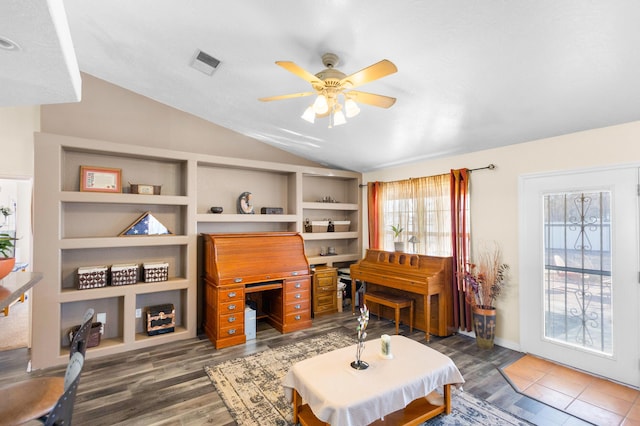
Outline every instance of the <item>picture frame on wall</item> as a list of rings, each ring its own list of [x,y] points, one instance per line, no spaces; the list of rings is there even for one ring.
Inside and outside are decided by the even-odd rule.
[[[80,166],[80,191],[85,192],[97,192],[118,193],[122,193],[121,173],[121,169],[117,168],[112,168],[89,166]]]

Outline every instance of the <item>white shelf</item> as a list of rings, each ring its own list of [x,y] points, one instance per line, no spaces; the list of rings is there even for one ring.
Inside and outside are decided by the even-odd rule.
[[[261,214],[226,214],[197,214],[197,223],[294,223],[299,221],[299,217],[296,215],[281,215],[275,214],[271,215]]]
[[[303,239],[311,241],[312,240],[326,240],[349,239],[355,239],[359,238],[358,232],[336,232],[314,233],[302,233]]]
[[[308,260],[311,265],[323,264],[327,264],[331,265],[335,263],[344,262],[349,262],[358,260],[362,257],[360,253],[347,253],[343,254],[320,256],[307,256]]]
[[[164,205],[188,205],[190,199],[185,196],[157,195],[124,194],[122,193],[99,193],[71,191],[60,191],[60,201],[64,202],[83,203],[133,204]]]
[[[189,281],[183,278],[171,278],[167,281],[150,283],[140,282],[128,285],[114,286],[110,285],[98,288],[78,290],[79,289],[62,289],[60,297],[60,302],[65,303],[95,299],[101,299],[119,297],[130,295],[153,293],[163,291],[179,290],[188,289],[190,285]]]
[[[165,246],[180,245],[185,245],[189,243],[189,237],[182,235],[161,235],[157,236],[134,236],[112,237],[73,238],[60,240],[58,245],[62,249],[77,249],[100,248],[137,247]]]
[[[335,203],[313,202],[303,202],[302,205],[303,209],[322,210],[336,210],[355,211],[359,211],[359,205],[352,203]]]

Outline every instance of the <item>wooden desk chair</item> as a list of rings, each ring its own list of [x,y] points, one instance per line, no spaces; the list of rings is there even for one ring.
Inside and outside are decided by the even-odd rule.
[[[93,309],[88,309],[83,318],[82,326],[72,339],[70,353],[70,359],[65,377],[39,377],[11,384],[0,388],[0,425],[21,424],[31,420],[44,418],[50,414],[64,398],[71,385],[68,376],[77,369],[78,356],[82,367],[88,338],[91,327],[94,311]],[[66,415],[66,405],[58,409]],[[75,389],[72,395],[75,399]]]

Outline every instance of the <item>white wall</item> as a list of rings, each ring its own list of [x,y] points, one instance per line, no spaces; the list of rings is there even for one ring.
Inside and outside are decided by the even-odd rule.
[[[35,105],[30,107],[14,107],[0,108],[0,205],[9,206],[13,201],[17,203],[18,210],[15,215],[17,236],[21,239],[16,243],[16,259],[20,262],[32,263],[32,234],[31,229],[32,195],[32,186],[34,171],[34,150],[33,133],[40,130],[40,107]]]
[[[9,177],[13,178],[18,177],[28,178],[33,177],[34,150],[33,145],[33,133],[40,130],[40,106],[34,106],[32,107],[14,107],[0,108],[0,177]]]
[[[367,173],[363,177],[363,182],[378,181],[390,181],[446,173],[451,169],[484,167],[491,163],[497,165],[495,170],[482,170],[471,173],[471,230],[474,247],[481,241],[496,240],[502,248],[504,260],[511,268],[509,284],[506,294],[498,301],[497,343],[519,349],[518,253],[519,241],[518,235],[519,215],[518,188],[520,175],[548,171],[577,169],[616,164],[637,163],[640,159],[640,121],[582,132],[463,155],[428,161]],[[366,211],[363,218],[366,227]]]

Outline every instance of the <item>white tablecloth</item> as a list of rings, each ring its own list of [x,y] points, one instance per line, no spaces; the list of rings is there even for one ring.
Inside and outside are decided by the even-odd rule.
[[[336,426],[366,425],[395,411],[403,408],[412,401],[425,395],[445,384],[463,384],[464,380],[458,369],[450,358],[422,344],[405,337],[394,335],[391,339],[392,359],[383,359],[380,355],[380,339],[368,341],[361,359],[369,364],[369,368],[365,370],[355,370],[349,364],[355,360],[356,345],[337,350],[296,363],[282,380],[287,397],[292,400],[293,389],[296,389],[318,419]]]

